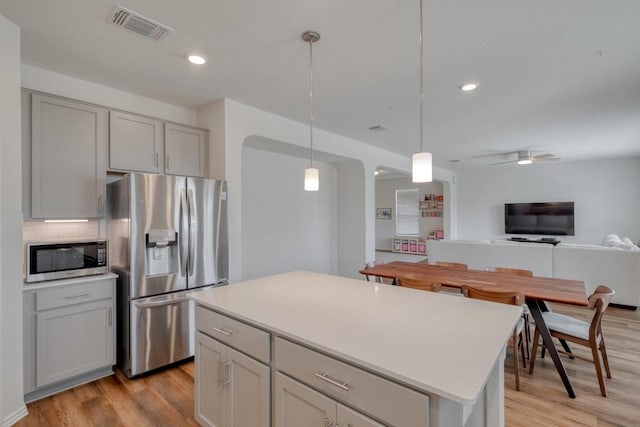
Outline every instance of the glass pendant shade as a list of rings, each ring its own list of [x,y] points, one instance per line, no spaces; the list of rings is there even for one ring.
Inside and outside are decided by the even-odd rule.
[[[307,191],[319,191],[319,171],[317,168],[309,167],[305,169],[304,190]]]
[[[432,154],[428,152],[418,152],[413,155],[412,160],[412,181],[415,183],[421,183],[432,182]]]

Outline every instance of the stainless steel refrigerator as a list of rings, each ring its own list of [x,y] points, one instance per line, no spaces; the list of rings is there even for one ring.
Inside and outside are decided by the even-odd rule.
[[[186,295],[194,289],[225,284],[228,277],[227,182],[196,178],[149,174],[132,173],[108,185],[108,227],[111,267],[118,276],[118,365],[128,377],[132,377],[192,356],[194,352],[194,307]]]

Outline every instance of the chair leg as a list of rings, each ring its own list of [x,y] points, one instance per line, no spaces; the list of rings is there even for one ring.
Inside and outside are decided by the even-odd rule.
[[[541,358],[545,359],[543,358],[545,358],[546,349],[547,348],[543,346],[541,352]]]
[[[530,363],[529,370],[529,374],[532,374],[534,369],[537,350],[539,342],[540,336],[539,330],[536,327],[532,346]],[[544,346],[543,349],[544,351]]]
[[[559,340],[564,350],[569,354],[569,358],[571,359],[575,359],[572,355],[571,357],[572,352],[570,347],[566,340],[560,339]]]
[[[524,315],[525,323],[524,329],[526,341],[525,342],[527,359],[530,359],[530,348],[529,344],[531,343],[531,339],[530,320],[529,315]]]
[[[606,351],[606,347],[605,345],[604,338],[601,336],[600,350],[602,354],[602,358],[604,363],[606,375],[607,375],[607,378],[612,378],[609,366],[608,359]]]
[[[603,397],[607,397],[606,387],[605,384],[602,372],[602,369],[598,349],[596,343],[592,343],[591,348],[593,357],[593,361],[595,365],[596,371],[597,376],[600,388],[601,394]]]
[[[516,332],[514,329],[513,338],[513,342],[514,346],[513,347],[514,361],[513,361],[515,373],[515,387],[516,391],[520,390],[519,368],[518,353],[518,337]]]
[[[525,335],[523,330],[520,335],[519,338],[519,348],[521,352],[523,369],[526,369],[526,363],[525,350],[525,346],[529,347],[526,341]]]

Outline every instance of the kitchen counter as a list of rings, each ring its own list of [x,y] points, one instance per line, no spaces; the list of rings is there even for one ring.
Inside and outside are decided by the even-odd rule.
[[[115,279],[119,276],[113,273],[104,273],[106,274],[91,275],[65,279],[60,279],[37,282],[24,282],[23,291],[35,290],[77,284],[81,284],[108,279]]]
[[[309,272],[297,271],[193,293],[192,297],[197,304],[266,330],[277,336],[286,338],[422,392],[454,402],[464,407],[465,421],[493,376],[491,395],[498,399],[500,407],[484,410],[497,413],[495,420],[503,418],[503,363],[505,346],[521,313],[521,307],[504,305],[397,287]]]

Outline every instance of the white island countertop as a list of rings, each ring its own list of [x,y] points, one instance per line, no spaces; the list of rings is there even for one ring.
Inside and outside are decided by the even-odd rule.
[[[192,293],[192,298],[199,304],[318,349],[335,355],[349,362],[380,373],[421,390],[441,396],[464,405],[474,405],[505,346],[521,313],[521,307],[474,300],[417,290],[310,272],[296,271]]]

